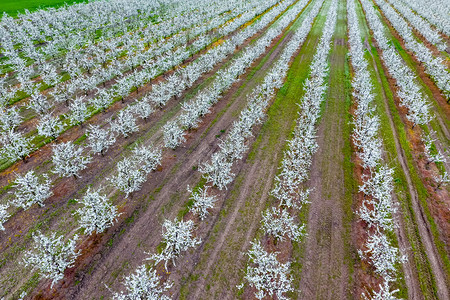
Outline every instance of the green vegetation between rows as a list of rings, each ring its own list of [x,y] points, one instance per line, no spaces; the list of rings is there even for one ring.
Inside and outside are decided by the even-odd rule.
[[[64,5],[70,5],[76,3],[89,2],[86,0],[0,0],[0,17],[5,12],[11,16],[15,17],[19,13],[24,13],[26,9],[31,12],[42,8],[55,7],[60,7]]]

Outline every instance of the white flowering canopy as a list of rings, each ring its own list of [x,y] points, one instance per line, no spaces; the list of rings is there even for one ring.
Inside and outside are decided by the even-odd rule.
[[[132,275],[126,277],[125,280],[126,293],[122,292],[114,294],[113,299],[118,300],[135,300],[139,299],[154,300],[169,300],[172,298],[163,294],[170,289],[172,285],[172,283],[167,282],[163,284],[160,283],[161,279],[157,274],[155,269],[152,267],[148,267],[145,265],[140,265]]]
[[[26,266],[29,266],[40,271],[42,277],[52,279],[51,288],[58,281],[64,277],[64,271],[68,268],[72,267],[78,255],[80,255],[80,251],[75,251],[76,241],[78,237],[76,234],[73,239],[69,239],[66,243],[63,240],[63,236],[57,236],[55,232],[48,237],[38,232],[33,235],[34,243],[34,250],[26,252],[24,256],[24,262]]]
[[[265,251],[259,242],[252,242],[252,247],[248,252],[249,259],[251,264],[247,266],[245,278],[249,283],[253,287],[256,289],[255,297],[258,299],[262,299],[266,297],[272,297],[276,296],[279,300],[290,299],[284,294],[295,289],[292,286],[292,280],[289,273],[290,263],[280,263],[277,259],[277,253],[269,253]]]
[[[42,178],[39,178],[32,170],[21,176],[19,175],[16,179],[14,183],[16,188],[12,202],[13,205],[21,207],[24,209],[27,209],[35,203],[39,204],[41,207],[45,205],[43,202],[53,194],[51,190],[51,183],[46,174],[42,175]]]
[[[54,172],[60,175],[65,177],[70,176],[78,177],[79,172],[87,167],[86,165],[91,161],[91,157],[83,156],[83,147],[74,145],[70,140],[69,142],[58,144],[53,146],[53,156]]]
[[[171,259],[175,266],[175,259],[183,252],[201,243],[201,240],[193,236],[194,223],[192,220],[186,221],[177,221],[176,219],[173,221],[166,219],[163,224],[163,240],[165,247],[160,254],[154,254],[147,260],[154,260],[156,264],[161,261],[165,261],[165,267],[167,272],[167,262]]]
[[[109,203],[108,199],[105,195],[101,195],[98,191],[92,191],[89,187],[86,193],[83,198],[79,202],[84,205],[75,212],[80,218],[79,223],[80,223],[80,227],[85,229],[85,234],[90,235],[92,232],[101,233],[109,227],[111,227],[118,216],[117,207]]]

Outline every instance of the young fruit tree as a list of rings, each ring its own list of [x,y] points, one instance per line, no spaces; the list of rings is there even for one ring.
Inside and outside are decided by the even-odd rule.
[[[369,237],[365,245],[366,251],[358,250],[360,257],[370,262],[375,268],[375,272],[384,278],[390,280],[394,280],[396,272],[396,266],[398,263],[402,263],[406,261],[406,257],[399,254],[399,249],[395,247],[390,244],[386,235],[381,233],[377,230],[374,234],[369,235]]]
[[[12,200],[12,204],[19,207],[26,209],[30,207],[35,203],[36,203],[42,207],[45,206],[43,202],[53,194],[51,190],[51,185],[47,175],[45,174],[40,178],[31,170],[23,176],[18,176],[15,181],[15,185],[16,190],[14,194],[14,199]]]
[[[52,279],[51,289],[53,285],[64,277],[64,271],[68,268],[72,267],[76,259],[80,255],[80,251],[75,251],[76,241],[78,237],[76,234],[73,239],[69,239],[65,244],[63,240],[63,236],[56,236],[55,232],[48,237],[38,232],[37,233],[33,235],[34,243],[34,251],[29,251],[25,253],[24,260],[25,265],[39,270],[42,277]]]
[[[113,299],[118,300],[132,300],[139,299],[162,300],[170,300],[171,298],[163,294],[171,288],[173,284],[168,282],[161,285],[161,280],[156,271],[153,267],[147,267],[146,265],[142,265],[136,269],[135,273],[130,275],[125,278],[126,293],[122,292],[114,294]]]
[[[0,151],[0,155],[4,158],[10,159],[12,160],[21,159],[25,162],[26,157],[33,149],[28,139],[24,137],[20,133],[10,130],[0,136],[0,144],[2,144]]]
[[[0,127],[3,131],[7,131],[13,129],[14,129],[22,122],[22,118],[19,113],[19,111],[16,107],[13,107],[9,108],[3,108],[5,109],[0,108]]]
[[[373,295],[368,294],[367,296],[364,292],[361,297],[365,300],[401,300],[401,298],[398,298],[394,295],[401,290],[397,289],[393,290],[390,290],[389,280],[384,279],[383,284],[379,284],[379,289],[376,293],[374,290]]]
[[[165,247],[160,254],[154,254],[146,260],[154,260],[156,265],[157,264],[162,261],[165,261],[165,268],[168,272],[167,263],[171,258],[173,263],[175,266],[175,260],[182,252],[187,250],[201,243],[201,240],[194,237],[192,232],[195,223],[191,220],[185,222],[176,220],[172,221],[166,219],[163,224],[163,240]]]
[[[185,142],[184,133],[184,132],[181,127],[180,127],[176,121],[169,121],[163,128],[164,130],[163,135],[165,147],[169,148],[174,149],[182,143]]]
[[[244,278],[248,281],[250,285],[256,289],[255,297],[258,299],[262,299],[268,296],[272,298],[276,295],[277,299],[284,300],[289,299],[285,294],[286,292],[293,291],[292,280],[289,275],[290,262],[281,263],[276,259],[277,252],[273,253],[269,253],[265,251],[259,242],[252,242],[252,248],[248,252],[249,258],[251,265],[247,266],[246,274]],[[237,287],[242,288],[243,284]]]
[[[2,231],[6,230],[5,229],[3,225],[7,220],[9,218],[9,214],[7,213],[7,209],[8,207],[9,206],[0,204],[0,230]]]
[[[228,184],[233,181],[234,175],[231,171],[232,166],[232,162],[228,161],[224,155],[220,152],[217,152],[212,155],[210,164],[206,162],[201,166],[200,166],[199,170],[203,175],[206,178],[207,182],[210,182],[221,190],[225,188],[226,190]]]
[[[60,121],[58,117],[55,117],[50,114],[45,114],[41,119],[37,127],[39,135],[41,135],[47,137],[51,137],[54,141],[63,130],[63,126]]]
[[[272,209],[268,209],[263,213],[262,218],[262,223],[265,234],[271,235],[278,240],[283,241],[286,236],[294,241],[299,241],[301,237],[305,236],[305,225],[300,226],[295,222],[293,217],[288,213],[286,209],[281,209],[281,212],[278,208],[272,207]]]
[[[84,156],[82,155],[83,147],[74,145],[71,141],[53,146],[53,155],[54,173],[58,174],[65,177],[72,176],[75,178],[79,177],[78,173],[87,167],[86,165],[91,161],[91,157]]]
[[[147,100],[141,100],[134,106],[133,107],[134,113],[135,113],[141,118],[145,120],[147,120],[150,115],[154,112],[154,110]]]
[[[30,97],[30,99],[27,107],[35,111],[37,114],[42,116],[46,114],[51,107],[51,105],[48,100],[46,96],[36,91]]]
[[[70,105],[71,114],[70,115],[70,121],[72,125],[76,125],[80,124],[82,125],[89,115],[89,112],[88,112],[86,103],[83,101],[85,97],[77,97]]]
[[[87,135],[88,143],[90,148],[93,153],[100,153],[103,157],[106,150],[115,143],[116,139],[113,132],[110,130],[100,128],[98,125],[90,125],[87,131]]]
[[[424,152],[426,159],[427,157],[426,167],[428,168],[429,164],[434,163],[445,163],[446,159],[444,155],[438,149],[437,153],[433,153],[433,144],[435,141],[432,137],[432,131],[429,135],[425,136],[424,141]]]
[[[111,122],[111,130],[121,134],[126,138],[127,137],[134,132],[138,131],[139,129],[137,125],[136,126],[136,121],[133,115],[129,109],[125,109],[120,111],[117,115],[115,120]]]
[[[188,185],[187,189],[191,195],[190,199],[194,201],[190,209],[194,215],[196,215],[202,220],[204,220],[208,214],[208,209],[212,209],[214,206],[214,202],[217,200],[215,195],[208,195],[208,192],[209,186],[205,186],[204,188],[198,188],[197,191],[192,191]]]
[[[439,174],[439,175],[433,177],[433,178],[436,182],[435,192],[436,191],[442,186],[445,186],[449,184],[450,182],[450,177],[448,172],[444,172],[444,174],[443,175]]]
[[[80,222],[80,227],[85,229],[85,234],[89,236],[92,232],[101,233],[106,229],[112,226],[114,222],[119,215],[117,212],[117,207],[109,203],[107,197],[103,195],[96,191],[92,191],[89,187],[84,197],[79,201],[84,206],[78,209],[75,213],[80,217],[79,224]]]
[[[124,158],[123,160],[118,162],[117,167],[118,172],[116,176],[109,178],[109,181],[120,190],[126,194],[127,198],[130,193],[140,190],[141,186],[146,180],[145,173],[134,163],[128,158]]]
[[[147,147],[144,145],[140,145],[133,150],[133,158],[137,165],[147,174],[156,169],[158,165],[160,165],[162,157],[162,150],[158,148],[154,148],[151,145]]]
[[[94,106],[96,109],[100,109],[103,111],[107,110],[106,109],[111,103],[113,99],[113,97],[104,89],[97,89],[97,96],[91,99],[90,101]]]

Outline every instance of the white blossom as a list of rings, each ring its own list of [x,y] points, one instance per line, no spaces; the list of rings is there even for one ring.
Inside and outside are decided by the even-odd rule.
[[[86,103],[84,101],[84,97],[79,98],[78,96],[70,105],[69,107],[71,111],[70,118],[71,124],[74,125],[81,124],[86,120],[89,115],[89,112],[88,112]]]
[[[163,128],[163,135],[165,148],[166,147],[174,149],[182,143],[185,142],[184,133],[184,132],[180,126],[178,125],[176,121],[169,121]]]
[[[292,280],[289,273],[290,264],[289,262],[281,263],[277,260],[277,252],[273,253],[269,253],[263,249],[259,242],[252,242],[252,247],[248,252],[250,263],[247,267],[246,274],[244,278],[248,281],[250,285],[256,289],[255,296],[258,299],[262,299],[266,297],[276,297],[281,300],[289,298],[284,294],[294,290],[292,286]]]
[[[448,172],[444,172],[444,174],[443,175],[439,174],[439,175],[433,177],[433,178],[436,182],[436,184],[435,191],[439,189],[442,186],[447,186],[450,182],[450,177]]]
[[[377,291],[373,291],[373,295],[363,293],[362,297],[363,297],[364,300],[401,300],[394,295],[401,290],[397,289],[393,290],[391,290],[389,284],[389,280],[385,280],[382,282],[384,283],[379,285],[379,290]]]
[[[266,234],[271,235],[276,239],[283,241],[287,237],[294,241],[299,241],[305,234],[305,225],[300,226],[295,222],[294,218],[290,215],[286,209],[280,209],[273,207],[271,209],[267,209],[262,215],[262,219],[261,222],[263,226],[263,229]]]
[[[138,145],[133,151],[133,159],[138,166],[147,174],[154,170],[161,164],[162,154],[162,150],[158,148],[154,148],[153,146]]]
[[[46,114],[51,107],[51,106],[46,96],[38,92],[36,92],[31,95],[28,105],[28,108],[33,109],[37,114],[42,115]]]
[[[194,247],[201,243],[200,239],[193,237],[193,230],[194,224],[192,220],[186,221],[177,221],[176,218],[173,222],[166,219],[163,225],[163,240],[165,247],[160,254],[154,254],[147,260],[154,260],[156,264],[161,261],[165,261],[165,268],[167,272],[167,263],[171,258],[173,263],[175,266],[175,259],[182,253],[180,252],[186,251],[190,248]]]
[[[114,176],[108,179],[113,185],[123,192],[125,192],[127,197],[131,193],[140,190],[142,185],[146,179],[145,173],[131,160],[127,158],[125,158],[117,163],[117,175]]]
[[[108,198],[96,191],[92,191],[89,187],[82,199],[78,201],[84,205],[75,212],[80,217],[79,224],[80,222],[80,227],[85,229],[85,234],[89,236],[92,232],[101,233],[107,228],[112,226],[114,222],[119,215],[117,212],[117,207],[109,203]]]
[[[33,149],[28,139],[24,137],[18,132],[12,131],[14,130],[10,130],[0,136],[0,143],[3,145],[0,149],[0,154],[4,157],[2,158],[7,158],[12,160],[21,159],[25,161],[26,156],[30,153]]]
[[[201,220],[205,219],[208,213],[208,209],[212,209],[214,206],[214,202],[217,200],[215,195],[209,195],[208,192],[209,186],[205,186],[204,188],[199,188],[195,191],[190,190],[189,186],[188,185],[188,190],[191,194],[190,199],[194,201],[190,209],[194,215],[198,215]]]
[[[152,267],[148,267],[145,265],[141,265],[136,269],[134,273],[126,277],[125,280],[126,293],[122,292],[114,294],[113,299],[120,300],[135,300],[139,299],[156,300],[170,300],[171,298],[163,294],[167,291],[172,287],[173,283],[167,282],[161,285],[161,278],[157,274],[156,270]]]
[[[7,211],[8,206],[6,205],[0,204],[0,230],[2,231],[6,230],[5,229],[3,225],[8,219],[10,216]]]
[[[134,132],[138,131],[138,126],[136,125],[136,121],[134,117],[129,109],[125,109],[120,111],[119,112],[116,116],[115,120],[111,122],[111,130],[121,134],[125,137],[127,137]]]
[[[70,140],[69,142],[53,145],[53,155],[54,173],[58,174],[65,177],[70,176],[79,177],[78,173],[87,167],[86,165],[91,161],[91,157],[85,156],[81,153],[84,151],[83,147],[74,145]]]
[[[204,178],[206,178],[207,182],[210,182],[221,190],[226,189],[228,184],[232,182],[235,175],[231,172],[232,162],[228,161],[222,154],[221,152],[217,152],[212,155],[211,160],[208,164],[208,162],[203,163],[199,168],[199,170],[203,175]]]
[[[76,241],[78,237],[76,234],[73,239],[69,239],[65,244],[63,240],[63,236],[57,236],[55,232],[48,237],[38,232],[33,234],[34,244],[34,250],[25,253],[24,260],[26,266],[30,266],[34,269],[38,269],[43,277],[46,278],[52,279],[51,288],[58,281],[64,277],[64,271],[74,265],[75,260],[80,253],[79,251],[75,251]]]
[[[115,143],[116,139],[112,131],[107,129],[100,128],[100,126],[96,125],[89,125],[89,127],[86,134],[87,134],[88,143],[90,148],[93,153],[99,153],[103,156],[105,152],[111,146]]]
[[[398,248],[395,247],[390,244],[386,235],[377,231],[374,233],[369,235],[369,237],[364,246],[368,249],[363,251],[359,250],[359,253],[362,259],[368,260],[375,268],[375,271],[384,278],[388,280],[392,280],[395,278],[396,270],[396,264],[401,263],[406,261],[406,256],[400,256]]]
[[[1,105],[0,107],[0,127],[1,127],[3,131],[8,131],[12,129],[14,129],[22,122],[22,118],[19,113],[18,109],[15,107],[1,109]]]
[[[52,194],[50,181],[46,174],[42,175],[42,179],[35,175],[34,171],[31,170],[22,176],[18,176],[14,182],[16,190],[14,194],[14,198],[12,201],[13,205],[22,207],[23,209],[27,209],[35,203],[39,204],[42,208],[44,205],[44,201],[49,198]]]
[[[53,116],[50,114],[45,114],[41,119],[37,127],[39,135],[45,136],[46,137],[50,137],[54,139],[56,139],[58,136],[63,130],[63,126],[58,117]]]

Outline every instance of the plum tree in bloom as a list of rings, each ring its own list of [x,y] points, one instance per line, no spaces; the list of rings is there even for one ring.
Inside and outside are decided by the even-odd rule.
[[[435,141],[432,137],[433,132],[432,131],[429,135],[425,136],[424,141],[424,146],[425,150],[424,152],[427,159],[426,167],[428,167],[430,163],[436,163],[441,162],[445,163],[446,161],[445,157],[439,150],[435,155],[432,150],[434,141]]]
[[[147,100],[141,100],[134,106],[133,107],[134,113],[135,113],[141,118],[145,120],[147,120],[150,115],[154,112],[154,110]]]
[[[398,248],[394,247],[390,244],[386,235],[381,233],[377,230],[374,234],[370,234],[368,239],[365,245],[367,249],[364,251],[360,250],[358,251],[361,258],[370,261],[373,266],[375,267],[375,271],[384,278],[389,280],[395,278],[396,268],[396,264],[406,261],[406,256],[400,256]]]
[[[72,125],[83,124],[83,123],[89,115],[89,112],[88,112],[86,103],[83,101],[85,97],[77,97],[70,105],[69,107],[72,113],[70,115],[70,121]]]
[[[117,163],[117,168],[118,172],[117,175],[109,179],[110,182],[120,190],[123,192],[125,192],[127,197],[132,192],[140,190],[141,186],[146,180],[145,174],[142,170],[138,168],[136,164],[132,162],[129,158],[125,158]]]
[[[43,80],[47,85],[52,86],[58,83],[61,77],[57,72],[55,67],[53,65],[46,63],[42,65],[42,74],[41,76]]]
[[[37,127],[39,135],[41,135],[47,137],[51,137],[52,139],[56,139],[63,129],[63,126],[59,120],[58,117],[55,117],[50,114],[47,114],[42,117]]]
[[[394,295],[401,290],[397,289],[390,291],[389,281],[384,279],[383,284],[379,284],[379,290],[373,292],[373,295],[367,295],[363,292],[362,296],[364,300],[399,300],[402,298],[398,298]]]
[[[32,236],[35,243],[33,251],[29,251],[25,253],[24,260],[26,266],[30,266],[34,269],[38,269],[43,277],[46,278],[52,279],[51,289],[55,283],[63,278],[65,269],[72,267],[76,259],[80,253],[79,251],[75,251],[76,241],[78,237],[76,234],[73,239],[69,239],[65,244],[63,240],[63,236],[56,236],[56,233],[53,233],[48,237],[38,232]]]
[[[8,131],[12,129],[14,129],[22,122],[22,118],[19,113],[18,109],[16,107],[12,107],[10,108],[0,109],[0,128],[4,131]]]
[[[225,188],[226,190],[228,184],[233,181],[234,175],[235,174],[231,173],[232,162],[228,161],[221,152],[217,152],[212,155],[210,163],[204,163],[200,166],[199,170],[203,175],[206,178],[207,182],[210,182],[221,190]]]
[[[360,217],[360,218],[368,223],[369,227],[378,226],[386,230],[392,231],[395,226],[392,218],[392,214],[396,211],[396,208],[392,206],[390,197],[384,197],[381,199],[364,199],[362,204],[357,213]]]
[[[252,242],[252,247],[248,252],[249,259],[251,263],[247,268],[245,278],[249,283],[253,287],[256,289],[255,297],[258,299],[262,299],[268,296],[271,297],[275,296],[281,300],[288,299],[285,293],[294,290],[292,286],[292,280],[289,275],[290,262],[280,263],[277,259],[277,252],[273,253],[269,253],[265,251],[259,242]],[[243,288],[243,285],[237,287]]]
[[[178,146],[185,141],[184,134],[184,132],[175,119],[175,121],[171,121],[164,125],[163,129],[164,129],[163,135],[165,146],[169,148],[174,149]]]
[[[103,112],[107,108],[112,101],[112,96],[104,89],[98,89],[98,93],[96,97],[95,97],[90,100],[96,109],[101,109]]]
[[[147,174],[156,169],[158,165],[160,165],[162,157],[162,150],[151,146],[146,147],[145,145],[140,145],[133,150],[133,158],[137,165]]]
[[[126,293],[122,292],[114,294],[113,299],[118,300],[135,300],[139,299],[158,300],[170,300],[171,298],[163,294],[167,291],[172,287],[173,283],[166,282],[161,285],[161,280],[156,271],[153,267],[147,267],[146,265],[142,265],[137,268],[135,272],[129,276],[125,277],[125,286],[127,291]]]
[[[449,184],[450,182],[450,177],[448,173],[449,172],[444,172],[444,174],[442,175],[440,174],[436,176],[434,176],[434,180],[436,181],[436,185],[435,190],[436,192],[441,186],[445,186]]]
[[[214,206],[214,202],[217,200],[215,195],[208,195],[208,192],[209,186],[205,186],[204,188],[199,188],[195,191],[192,191],[188,185],[187,189],[191,195],[190,199],[194,201],[190,209],[194,215],[198,215],[201,220],[205,219],[208,213],[208,209],[212,209]]]
[[[8,207],[9,206],[0,204],[0,230],[3,231],[5,230],[3,223],[5,223],[9,217],[9,213],[8,215],[7,210]]]
[[[134,117],[129,109],[125,109],[120,111],[117,115],[115,120],[111,122],[111,130],[119,133],[123,135],[125,136],[123,137],[128,137],[128,135],[134,132],[138,131],[138,126],[136,125],[136,121]]]
[[[50,108],[51,106],[46,96],[43,95],[38,92],[34,92],[31,96],[28,104],[28,108],[33,109],[37,114],[42,115],[46,114]]]
[[[79,224],[80,222],[80,227],[85,229],[85,234],[90,235],[92,232],[101,233],[107,228],[112,226],[115,220],[118,216],[116,207],[108,202],[108,198],[96,191],[93,191],[89,188],[84,196],[79,202],[83,204],[83,207],[78,209],[75,213],[80,216]]]
[[[272,236],[278,240],[283,241],[286,236],[294,241],[299,241],[301,237],[305,236],[305,230],[304,225],[300,226],[295,222],[293,217],[288,213],[286,209],[281,209],[281,211],[273,206],[271,209],[268,209],[263,213],[261,222],[265,233]]]
[[[146,260],[154,260],[156,264],[162,261],[165,261],[165,268],[167,272],[167,263],[171,258],[173,263],[175,266],[175,260],[182,252],[187,250],[201,243],[201,240],[194,237],[192,232],[195,223],[191,220],[185,222],[181,220],[181,221],[174,220],[173,222],[166,219],[163,224],[163,240],[165,247],[160,254],[154,254]]]
[[[86,165],[91,161],[91,157],[83,156],[83,147],[74,145],[71,141],[53,146],[53,156],[54,172],[62,176],[73,176],[77,178],[79,172],[87,167]]]
[[[31,170],[23,176],[18,176],[15,181],[15,185],[16,190],[14,194],[14,199],[12,200],[12,204],[26,209],[36,203],[42,207],[45,206],[43,202],[53,194],[51,190],[51,185],[47,175],[45,173],[41,179]]]
[[[25,162],[26,157],[33,149],[30,144],[28,139],[24,137],[19,133],[12,130],[9,130],[7,133],[0,135],[0,143],[3,145],[0,149],[0,153],[3,158],[7,158],[12,160],[21,159]]]
[[[87,132],[87,137],[89,146],[94,153],[99,153],[103,156],[105,152],[109,147],[115,143],[116,139],[112,131],[105,129],[100,128],[100,126],[96,125],[89,125]]]
[[[364,182],[362,186],[358,189],[365,194],[373,197],[380,200],[386,197],[390,197],[393,187],[393,179],[392,175],[394,171],[386,166],[382,166],[373,173],[370,177],[364,176]]]

